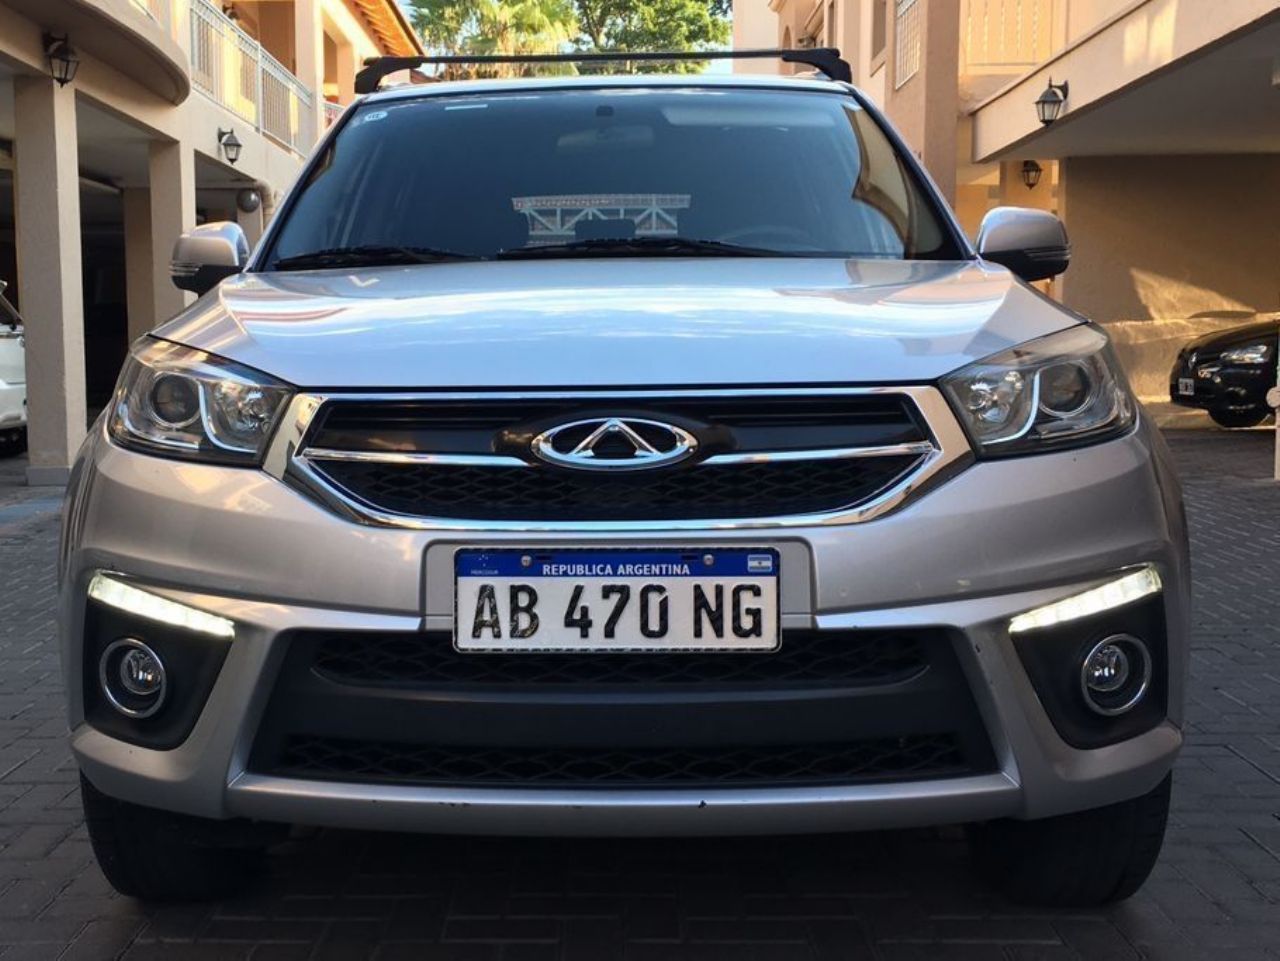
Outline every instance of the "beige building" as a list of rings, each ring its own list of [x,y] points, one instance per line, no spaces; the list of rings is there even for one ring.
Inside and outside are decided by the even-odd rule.
[[[325,125],[353,98],[354,73],[365,56],[420,53],[418,41],[393,0],[0,0],[0,274],[26,320],[30,482],[62,483],[91,414],[105,405],[130,340],[182,308],[189,298],[170,284],[167,262],[177,234],[203,220],[237,219],[253,241]]]
[[[735,37],[740,44],[837,45],[853,63],[855,83],[886,111],[924,161],[972,237],[987,209],[1002,203],[1052,209],[1064,219],[1073,243],[1073,266],[1050,287],[1054,297],[1109,326],[1138,395],[1155,405],[1167,400],[1167,376],[1179,345],[1195,335],[1274,315],[1280,303],[1280,0],[734,0]],[[1057,120],[1043,125],[1035,107],[1051,81],[1067,87]]]

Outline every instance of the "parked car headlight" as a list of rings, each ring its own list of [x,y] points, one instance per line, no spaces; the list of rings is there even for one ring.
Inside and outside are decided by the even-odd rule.
[[[1271,356],[1270,344],[1254,344],[1225,350],[1220,355],[1220,360],[1225,363],[1234,364],[1259,365],[1268,363]]]
[[[139,341],[125,366],[116,389],[108,427],[112,438],[123,446],[158,455],[228,464],[252,466],[261,462],[270,437],[293,389],[256,371],[196,350],[157,340]]]
[[[1084,325],[1034,340],[959,370],[943,379],[943,388],[980,455],[997,456],[1038,451],[1094,441],[1122,433],[1134,423],[1136,407],[1113,356],[1106,335],[1094,327]]]

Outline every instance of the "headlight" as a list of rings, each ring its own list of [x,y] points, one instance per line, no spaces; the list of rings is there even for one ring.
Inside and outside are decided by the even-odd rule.
[[[979,453],[988,456],[1024,453],[1096,441],[1122,433],[1134,423],[1135,405],[1111,354],[1107,337],[1094,327],[1083,325],[1021,345],[948,375],[941,384]]]
[[[259,463],[292,389],[255,371],[196,350],[156,340],[144,340],[136,346],[123,371],[114,396],[109,428],[112,438],[121,445],[153,454],[234,465],[255,465]]]
[[[1253,344],[1223,351],[1220,356],[1220,360],[1226,363],[1256,365],[1264,364],[1269,361],[1271,352],[1269,344]]]

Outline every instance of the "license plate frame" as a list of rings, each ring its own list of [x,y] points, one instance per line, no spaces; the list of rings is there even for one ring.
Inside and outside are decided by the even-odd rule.
[[[576,653],[767,653],[780,649],[782,637],[780,553],[776,548],[753,545],[699,547],[502,547],[458,546],[453,552],[451,576],[453,581],[452,641],[454,649],[463,654]],[[513,637],[513,587],[534,586],[534,607],[539,621],[532,636]],[[661,637],[638,636],[640,593],[633,590],[641,583],[665,588],[644,598],[649,612],[660,625],[663,619],[653,614],[667,597],[666,631]],[[580,600],[587,603],[592,623],[585,636],[578,622],[573,627],[579,636],[570,637],[565,597],[576,583],[583,588]],[[634,588],[614,624],[612,636],[604,636],[605,621],[620,598],[601,596],[603,587],[625,584]],[[650,570],[646,565],[688,564],[687,573],[633,575],[627,570]],[[705,602],[699,610],[695,588],[703,586],[702,601],[719,603],[720,634]],[[482,610],[480,594],[486,582],[493,589]],[[757,585],[760,594],[733,590],[739,585]],[[755,609],[760,635],[750,635]],[[575,573],[562,573],[556,565],[574,566]],[[543,631],[544,618],[552,618],[555,626]],[[598,573],[602,564],[612,565],[608,573]],[[533,582],[551,588],[541,594]],[[544,573],[544,565],[552,565],[555,573]],[[703,630],[703,637],[696,637],[695,625]],[[520,594],[519,602],[528,602],[528,594]],[[497,617],[497,637],[491,621]]]
[[[1195,395],[1195,380],[1191,377],[1179,377],[1177,381],[1178,395],[1185,397],[1191,397]]]

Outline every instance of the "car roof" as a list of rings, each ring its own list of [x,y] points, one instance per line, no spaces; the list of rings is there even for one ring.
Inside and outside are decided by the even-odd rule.
[[[377,102],[425,97],[572,89],[627,88],[637,89],[670,88],[807,90],[813,92],[849,94],[852,89],[849,85],[814,75],[781,75],[735,73],[731,74],[660,74],[557,76],[467,80],[398,85],[364,96],[364,102]]]

